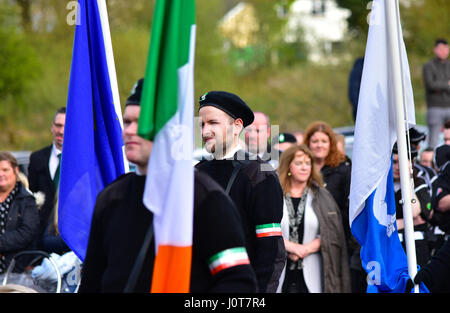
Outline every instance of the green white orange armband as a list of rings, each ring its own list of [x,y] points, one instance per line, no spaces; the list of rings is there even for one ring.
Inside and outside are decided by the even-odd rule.
[[[208,264],[212,275],[214,275],[223,270],[229,268],[240,265],[246,264],[250,264],[250,263],[245,247],[237,247],[235,248],[231,248],[220,252],[214,255],[208,260]]]
[[[282,235],[280,223],[270,223],[268,224],[256,225],[256,235],[258,238],[263,237],[277,236],[281,236]]]

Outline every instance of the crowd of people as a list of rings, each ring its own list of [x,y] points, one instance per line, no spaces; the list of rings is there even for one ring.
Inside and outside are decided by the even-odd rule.
[[[352,162],[345,149],[345,138],[333,130],[327,122],[313,121],[306,129],[273,134],[269,116],[263,112],[254,112],[247,103],[235,94],[223,91],[209,91],[199,98],[199,113],[202,123],[202,141],[211,158],[206,158],[195,165],[194,218],[190,291],[195,292],[263,292],[276,293],[366,292],[366,272],[361,265],[359,244],[352,235],[349,223],[349,198]],[[123,118],[123,135],[126,159],[136,165],[136,171],[121,176],[99,193],[94,210],[88,246],[78,292],[146,292],[150,290],[155,252],[152,223],[154,217],[142,202],[148,162],[154,143],[137,135],[143,79],[139,79],[126,102]],[[424,282],[433,291],[449,291],[450,180],[450,115],[443,114],[450,109],[450,66],[448,60],[448,44],[443,40],[437,40],[435,48],[436,59],[424,66],[424,77],[427,89],[429,136],[412,127],[406,133],[410,148],[409,160],[414,182],[412,210],[417,259],[421,269],[414,282]],[[5,271],[13,255],[19,251],[37,249],[62,255],[70,250],[58,233],[57,197],[66,112],[64,107],[56,110],[51,127],[53,141],[51,145],[31,154],[27,177],[20,173],[16,159],[9,152],[0,152],[0,274]],[[392,157],[399,240],[404,243],[402,201],[397,148],[394,144]],[[436,147],[441,128],[445,143]],[[448,80],[446,84],[439,81],[444,75]],[[436,124],[437,117],[446,119]]]

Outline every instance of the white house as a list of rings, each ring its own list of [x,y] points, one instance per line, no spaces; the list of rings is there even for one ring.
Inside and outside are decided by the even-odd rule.
[[[288,20],[285,41],[292,42],[296,40],[298,32],[301,28],[303,40],[308,44],[310,50],[309,59],[314,62],[336,62],[337,60],[330,55],[333,50],[333,46],[343,40],[347,33],[348,26],[347,19],[351,14],[350,10],[339,7],[334,0],[297,0],[292,4],[288,13]]]

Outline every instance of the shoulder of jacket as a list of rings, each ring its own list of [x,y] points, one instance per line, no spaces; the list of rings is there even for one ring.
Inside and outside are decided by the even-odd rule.
[[[52,150],[52,145],[50,145],[45,147],[44,147],[38,150],[34,151],[30,154],[30,157],[33,156],[39,155],[47,153]]]
[[[317,201],[321,202],[326,201],[327,203],[327,210],[332,210],[333,208],[338,209],[337,205],[331,193],[324,187],[318,186],[319,185],[314,185],[312,189],[314,197]],[[330,204],[336,204],[334,205],[328,205]]]
[[[272,177],[278,180],[278,176],[276,170],[268,163],[260,159],[255,160],[249,160],[239,161],[242,165],[242,172],[246,175],[253,185],[263,182]]]
[[[132,172],[131,172],[120,175],[116,180],[115,180],[107,186],[99,193],[98,198],[120,198],[123,193],[119,191],[124,191],[125,186],[126,187],[136,174]]]
[[[211,177],[206,173],[199,170],[195,168],[194,171],[194,184],[196,192],[197,190],[203,193],[204,192],[211,192],[217,190],[222,190],[222,187]]]
[[[34,196],[32,192],[21,183],[20,182],[20,186],[18,194],[15,196],[18,198],[26,198],[28,197],[33,198]]]

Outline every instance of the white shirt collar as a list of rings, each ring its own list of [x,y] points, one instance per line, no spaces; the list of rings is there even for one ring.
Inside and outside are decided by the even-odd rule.
[[[49,165],[48,163],[50,175],[53,180],[56,171],[59,164],[59,160],[58,155],[62,153],[55,145],[53,142],[49,161]]]
[[[228,159],[233,158],[233,157],[237,151],[241,150],[242,148],[240,144],[239,144],[229,151],[221,158],[215,156],[216,159],[219,160]]]
[[[63,152],[57,148],[54,142],[52,144],[52,152],[51,150],[52,155],[56,156],[56,157]]]

